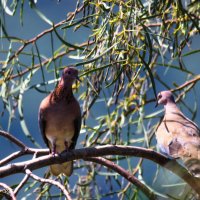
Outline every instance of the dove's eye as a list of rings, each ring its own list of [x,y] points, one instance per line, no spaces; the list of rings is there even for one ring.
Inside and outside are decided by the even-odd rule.
[[[160,93],[158,96],[158,99],[161,99],[162,97],[162,95]]]

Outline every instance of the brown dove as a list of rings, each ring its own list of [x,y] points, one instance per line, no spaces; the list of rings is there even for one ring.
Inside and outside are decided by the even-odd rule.
[[[185,116],[176,105],[173,95],[170,91],[163,91],[158,94],[157,99],[157,104],[164,104],[165,113],[163,118],[156,131],[156,137],[158,145],[161,151],[170,156],[176,158],[181,158],[189,171],[196,177],[200,177],[200,130],[197,125]]]
[[[40,105],[39,112],[39,124],[42,135],[44,140],[46,144],[49,148],[52,154],[58,153],[58,154],[66,150],[70,150],[75,148],[79,134],[81,126],[81,112],[80,107],[78,102],[75,98],[72,91],[72,87],[73,83],[78,77],[78,72],[75,68],[71,67],[66,67],[63,71],[60,82],[53,92],[52,92],[45,98],[43,100]],[[54,164],[50,166],[50,170],[53,175],[57,176],[60,174],[64,174],[69,177],[73,171],[73,161],[72,161],[61,164]]]

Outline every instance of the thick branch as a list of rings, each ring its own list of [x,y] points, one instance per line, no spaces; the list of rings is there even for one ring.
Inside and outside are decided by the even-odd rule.
[[[0,178],[14,174],[19,173],[24,173],[27,168],[31,170],[39,169],[39,168],[56,163],[62,163],[68,161],[79,159],[83,159],[91,157],[95,157],[111,155],[133,156],[138,157],[142,157],[150,160],[166,168],[176,174],[180,177],[186,182],[200,195],[200,181],[192,176],[185,168],[180,165],[174,160],[172,160],[163,155],[152,150],[139,147],[116,145],[118,146],[108,145],[105,146],[95,147],[79,149],[74,150],[61,153],[63,154],[52,156],[54,155],[50,155],[44,156],[34,159],[27,161],[10,164],[6,166],[0,168]]]

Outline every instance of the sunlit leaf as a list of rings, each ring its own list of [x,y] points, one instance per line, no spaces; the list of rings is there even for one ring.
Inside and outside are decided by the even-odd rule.
[[[34,69],[36,70],[32,70],[32,71],[28,76],[21,84],[20,93],[18,99],[18,110],[20,118],[20,121],[21,127],[24,133],[27,137],[35,146],[40,147],[40,146],[33,137],[29,131],[27,126],[26,123],[24,116],[23,105],[23,94],[27,89],[27,87],[31,79],[32,75],[38,71],[38,69]]]

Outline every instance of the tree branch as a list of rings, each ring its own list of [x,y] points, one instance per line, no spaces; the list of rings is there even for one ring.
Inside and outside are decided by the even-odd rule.
[[[45,183],[51,184],[56,186],[61,189],[64,194],[68,200],[72,200],[72,199],[69,194],[67,190],[66,190],[64,185],[63,185],[59,182],[51,179],[47,179],[39,177],[31,172],[29,169],[26,169],[25,171],[27,175],[40,182]]]
[[[173,92],[177,91],[178,90],[184,89],[186,87],[192,84],[194,86],[200,79],[200,75],[197,75],[196,77],[188,81],[187,81],[181,85],[177,87],[176,88],[171,90]]]
[[[94,158],[87,158],[83,160],[90,161],[91,161],[105,166],[111,169],[119,174],[125,178],[130,182],[132,183],[142,191],[148,198],[148,199],[153,200],[157,199],[155,194],[145,185],[141,182],[133,175],[124,169],[113,162],[108,160],[104,158],[96,158],[92,157]]]
[[[49,153],[49,149],[42,149],[30,148],[28,147],[23,143],[15,137],[9,133],[5,131],[1,130],[0,131],[0,135],[6,138],[15,144],[23,150],[19,151],[18,151],[11,154],[5,158],[1,160],[0,161],[0,166],[2,166],[15,159],[24,155],[30,154],[34,154],[38,156],[41,155],[47,155]]]
[[[57,164],[62,163],[68,161],[79,159],[87,159],[85,158],[104,156],[113,155],[132,156],[145,158],[150,160],[162,166],[171,171],[180,177],[186,182],[200,195],[200,181],[198,178],[194,178],[186,169],[177,163],[174,159],[170,159],[163,155],[150,149],[141,148],[141,147],[126,146],[116,145],[117,146],[109,145],[103,146],[78,149],[62,153],[58,155],[48,155],[37,158],[27,161],[10,164],[0,168],[0,178],[2,178],[13,174],[20,173],[24,173],[26,169],[34,170],[49,165],[57,163]]]
[[[15,152],[11,154],[5,158],[1,160],[0,161],[0,167],[8,163],[13,160],[22,156],[32,154],[36,154],[37,156],[38,158],[38,156],[47,155],[49,153],[49,149],[42,149],[28,148],[27,146],[27,149]]]
[[[15,152],[11,154],[5,158],[1,160],[0,161],[0,167],[15,159],[20,157],[24,155],[31,154],[33,154],[37,156],[46,155],[49,153],[49,149],[42,149],[30,148],[28,147],[23,143],[15,137],[9,133],[5,131],[1,130],[0,131],[0,135],[6,138],[15,144],[19,147],[23,149],[20,151]]]
[[[69,20],[73,19],[74,15],[75,15],[79,12],[81,12],[84,7],[84,3],[80,8],[75,8],[77,9],[73,12],[71,12],[65,20],[61,21],[50,28],[45,30],[39,34],[35,37],[27,41],[25,41],[23,45],[19,47],[17,51],[16,50],[15,54],[11,55],[6,64],[10,62],[21,53],[26,46],[35,42],[40,38],[44,36],[46,34],[51,32],[56,28],[62,25],[68,21],[71,21]]]
[[[68,48],[67,51],[64,51],[56,55],[56,56],[45,59],[42,63],[35,64],[35,65],[31,67],[27,67],[26,69],[22,71],[12,75],[6,78],[8,79],[5,80],[10,80],[24,75],[34,69],[38,68],[47,64],[61,57],[66,55],[66,54],[76,50],[75,48],[71,47],[72,48]],[[94,41],[89,41],[85,42],[79,45],[79,47],[83,47],[94,44],[96,42]]]
[[[13,191],[9,186],[4,183],[0,183],[0,187],[3,187],[4,189],[0,191],[0,194],[5,194],[3,195],[9,196],[13,199],[11,200],[16,200],[16,199],[15,195]]]
[[[29,178],[29,175],[26,174],[22,180],[15,189],[14,192],[15,195],[17,195],[21,188],[25,185]]]
[[[12,142],[18,146],[23,149],[26,149],[26,145],[19,140],[9,133],[5,131],[1,130],[0,131],[0,135],[8,139]]]

